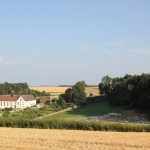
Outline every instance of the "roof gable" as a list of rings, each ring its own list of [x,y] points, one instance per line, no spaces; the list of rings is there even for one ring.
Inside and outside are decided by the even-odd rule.
[[[26,101],[37,100],[31,95],[21,95],[22,98]]]

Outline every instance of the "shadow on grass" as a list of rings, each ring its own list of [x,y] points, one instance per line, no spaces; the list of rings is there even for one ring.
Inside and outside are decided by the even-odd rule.
[[[122,108],[120,107],[111,107],[107,101],[106,98],[103,98],[99,96],[100,97],[97,97],[96,101],[92,103],[91,101],[91,103],[81,107],[80,108],[76,108],[69,111],[58,114],[50,117],[51,118],[63,119],[72,118],[76,118],[85,117],[92,116],[96,116],[112,112],[120,112]]]

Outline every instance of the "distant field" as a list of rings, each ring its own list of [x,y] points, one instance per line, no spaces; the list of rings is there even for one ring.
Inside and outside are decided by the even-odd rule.
[[[149,150],[150,148],[150,133],[146,133],[142,132],[143,133],[123,132],[102,132],[92,131],[62,130],[37,129],[33,129],[7,128],[0,128],[0,149],[3,150],[124,150],[138,150],[136,149]]]
[[[55,86],[47,86],[49,87],[45,86],[33,86],[29,87],[30,89],[37,90],[41,92],[43,91],[48,92],[53,96],[51,97],[58,97],[58,96],[66,91],[66,89],[70,88],[72,87],[61,87],[57,86],[59,87]],[[88,96],[90,93],[90,92],[96,96],[99,95],[99,91],[98,87],[86,87],[86,92]]]

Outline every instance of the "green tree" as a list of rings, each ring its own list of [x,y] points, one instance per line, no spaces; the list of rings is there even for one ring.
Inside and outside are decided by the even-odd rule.
[[[53,103],[54,103],[58,100],[55,98],[50,101]]]
[[[78,104],[80,104],[86,101],[86,99],[85,86],[86,86],[85,81],[79,81],[81,82],[77,82],[72,88],[72,93],[73,101]]]
[[[107,76],[103,77],[101,82],[99,85],[100,92],[106,96],[110,104],[115,106],[119,105],[126,106],[130,108],[136,108],[145,109],[149,109],[150,107],[150,74],[134,75],[132,76],[127,74],[123,77],[111,78]]]
[[[64,92],[66,93],[59,95],[62,96],[63,99],[68,103],[74,102],[73,101],[72,94],[72,90],[73,89],[69,88]]]
[[[65,109],[67,106],[65,101],[62,97],[58,97],[60,98],[56,101],[57,105],[58,105],[63,109]]]
[[[50,93],[44,92],[46,91],[41,92],[36,90],[33,90],[29,89],[28,84],[26,83],[10,83],[6,82],[4,83],[0,83],[0,95],[6,95],[11,94],[11,91],[14,91],[14,94],[25,95],[31,94],[32,95],[35,97],[44,96],[50,96]]]
[[[103,94],[101,95],[105,94],[109,100],[109,96],[112,88],[112,78],[107,75],[106,77],[105,75],[102,79],[101,83],[99,85],[100,94]]]

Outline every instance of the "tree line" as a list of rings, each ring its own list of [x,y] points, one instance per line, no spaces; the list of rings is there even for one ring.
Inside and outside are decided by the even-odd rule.
[[[12,93],[12,90],[14,94],[17,95],[30,95],[30,94],[34,96],[34,97],[45,96],[50,96],[50,94],[45,92],[46,91],[40,92],[36,90],[33,90],[29,89],[28,84],[26,83],[10,83],[6,82],[4,83],[0,83],[0,95],[8,95]]]
[[[99,85],[100,94],[106,96],[109,103],[113,106],[126,106],[131,108],[150,109],[150,74],[132,75],[128,75],[128,74],[123,77],[119,77],[113,78],[109,77],[108,75],[103,77],[101,82]]]
[[[53,101],[57,101],[57,103],[62,105],[62,107],[65,107],[66,104],[64,103],[73,103],[80,104],[85,102],[86,101],[86,97],[85,88],[86,84],[85,81],[78,81],[73,87],[66,90],[65,93],[60,95],[59,98],[59,99]],[[27,83],[10,83],[6,82],[4,83],[0,83],[0,95],[11,95],[12,93],[12,92],[16,95],[33,95],[35,97],[46,96],[50,96],[50,94],[44,91],[42,92],[35,90],[30,90]]]

